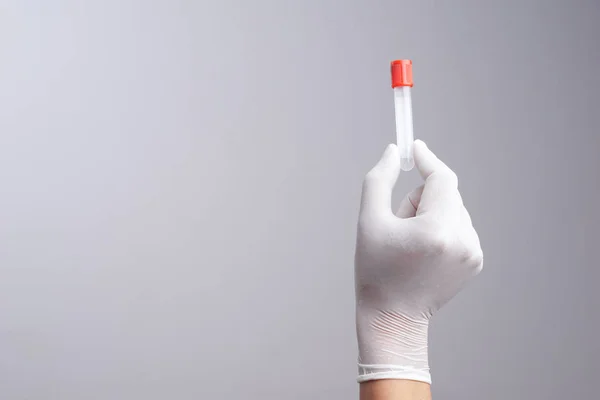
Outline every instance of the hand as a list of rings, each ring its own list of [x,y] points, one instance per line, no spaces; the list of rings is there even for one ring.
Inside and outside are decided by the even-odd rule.
[[[406,196],[395,216],[391,209],[391,193],[400,171],[398,148],[392,144],[387,147],[380,161],[365,177],[359,218],[355,260],[356,314],[359,355],[359,382],[377,379],[404,379],[431,382],[428,364],[427,339],[429,320],[434,313],[460,291],[467,281],[482,270],[483,258],[478,237],[458,190],[456,175],[428,149],[424,142],[416,140],[414,147],[415,163],[425,183]]]

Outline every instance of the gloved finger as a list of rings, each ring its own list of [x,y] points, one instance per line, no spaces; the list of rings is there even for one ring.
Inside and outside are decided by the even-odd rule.
[[[393,215],[391,209],[391,203],[392,191],[398,177],[400,170],[400,162],[398,149],[395,144],[389,144],[378,163],[369,171],[364,179],[361,204],[361,213],[368,213],[378,215],[382,215],[386,213]]]
[[[458,194],[458,181],[455,173],[445,164],[420,140],[416,140],[414,146],[414,153],[415,163],[422,177],[425,181],[425,185],[416,215],[428,214],[432,214],[439,218],[447,217],[460,218],[460,208],[461,200]]]
[[[468,233],[468,238],[469,236],[470,241],[475,247],[480,248],[480,241],[477,233],[473,226],[471,217],[467,210],[463,205],[462,210],[462,221],[464,228]]]
[[[399,208],[396,213],[396,216],[400,218],[410,218],[415,217],[424,187],[424,185],[421,185],[406,195],[400,204]]]
[[[472,221],[469,213],[467,209],[463,206],[462,209],[462,220],[463,224],[468,226],[472,226]]]

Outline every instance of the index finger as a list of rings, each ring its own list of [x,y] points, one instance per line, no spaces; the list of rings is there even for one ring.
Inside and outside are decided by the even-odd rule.
[[[456,174],[431,151],[422,140],[415,140],[414,153],[415,163],[422,177],[426,181],[416,215],[431,214],[439,218],[454,218],[460,210],[461,199],[458,193],[458,180]]]

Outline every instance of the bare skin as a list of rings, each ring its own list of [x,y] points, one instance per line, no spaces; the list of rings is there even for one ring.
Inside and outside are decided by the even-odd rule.
[[[429,384],[422,382],[408,380],[384,379],[365,382],[360,384],[360,400],[431,400],[431,393]]]

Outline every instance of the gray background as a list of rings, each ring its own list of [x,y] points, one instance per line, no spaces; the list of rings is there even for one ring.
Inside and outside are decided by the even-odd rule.
[[[436,399],[595,399],[600,376],[598,258],[600,139],[600,4],[595,1],[189,1],[18,1],[0,2],[0,393],[1,399],[356,399],[353,273],[355,224],[362,178],[394,136],[392,91],[389,86],[389,61],[395,58],[413,58],[415,132],[459,174],[463,196],[481,237],[487,264],[483,274],[434,318],[431,334],[431,362]],[[420,182],[415,171],[400,177],[397,197]]]

